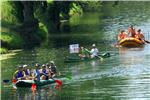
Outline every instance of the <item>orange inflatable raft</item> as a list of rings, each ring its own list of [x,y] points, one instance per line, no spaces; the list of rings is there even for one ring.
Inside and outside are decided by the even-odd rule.
[[[119,45],[123,47],[139,47],[145,45],[143,44],[145,43],[140,40],[136,38],[130,37],[126,38],[125,38],[119,41]]]

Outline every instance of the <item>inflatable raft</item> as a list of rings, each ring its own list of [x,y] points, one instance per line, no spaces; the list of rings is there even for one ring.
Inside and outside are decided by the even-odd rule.
[[[139,47],[145,45],[143,44],[145,43],[140,40],[135,38],[129,37],[130,38],[126,38],[119,41],[119,45],[123,47]]]
[[[34,80],[18,80],[15,85],[17,87],[32,87],[32,84],[35,84],[37,87],[46,85],[50,84],[55,83],[55,80],[51,79],[47,80],[42,80],[38,81]]]

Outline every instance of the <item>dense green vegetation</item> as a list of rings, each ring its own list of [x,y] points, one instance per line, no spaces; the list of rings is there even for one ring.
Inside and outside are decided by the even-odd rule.
[[[69,21],[70,18],[76,15],[77,15],[81,16],[84,12],[88,12],[92,11],[93,12],[95,11],[101,13],[105,4],[104,2],[98,1],[57,1],[49,0],[47,1],[8,1],[2,2],[2,12],[1,19],[2,27],[1,34],[2,48],[12,49],[25,48],[32,48],[39,45],[44,41],[48,40],[50,36],[50,34],[59,34],[63,31],[67,31],[70,30]],[[113,6],[114,2],[110,2],[112,3],[108,6]],[[66,23],[67,21],[67,24],[63,24]]]

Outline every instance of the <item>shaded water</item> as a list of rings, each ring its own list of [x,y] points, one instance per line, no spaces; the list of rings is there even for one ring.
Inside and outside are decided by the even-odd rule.
[[[111,46],[116,40],[116,35],[119,29],[126,29],[131,24],[135,25],[135,28],[141,28],[147,40],[150,40],[150,6],[149,2],[145,3],[133,2],[128,3],[124,2],[124,3],[119,5],[115,8],[106,9],[110,17],[102,19],[97,13],[88,13],[80,17],[76,17],[71,20],[71,28],[70,32],[63,34],[59,36],[54,36],[53,39],[59,39],[52,42],[55,43],[55,46],[61,46],[62,48],[55,49],[47,48],[48,49],[38,48],[34,50],[24,51],[18,51],[16,55],[12,55],[10,58],[1,61],[2,63],[2,79],[11,79],[11,74],[16,70],[16,65],[21,64],[27,63],[32,65],[36,62],[45,63],[52,59],[55,61],[58,68],[60,72],[65,74],[68,72],[72,72],[72,80],[64,79],[63,83],[63,87],[59,90],[55,89],[53,85],[46,86],[39,89],[34,93],[32,93],[31,89],[19,89],[16,91],[13,90],[11,86],[5,85],[4,86],[2,82],[2,90],[1,92],[2,96],[2,100],[51,100],[92,100],[90,99],[98,100],[149,100],[150,98],[150,44],[146,44],[143,48],[115,48]],[[79,43],[88,47],[90,47],[93,42],[96,42],[98,47],[102,53],[103,52],[107,51],[111,53],[111,57],[107,58],[102,61],[100,60],[87,62],[73,63],[68,63],[70,64],[63,63],[63,58],[68,52],[68,44],[73,43]],[[117,11],[110,13],[112,9]]]

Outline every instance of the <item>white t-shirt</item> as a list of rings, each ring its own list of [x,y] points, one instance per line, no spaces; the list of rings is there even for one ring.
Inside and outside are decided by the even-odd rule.
[[[92,48],[90,52],[92,56],[97,56],[99,51],[98,50],[97,48],[93,48],[93,50]]]

